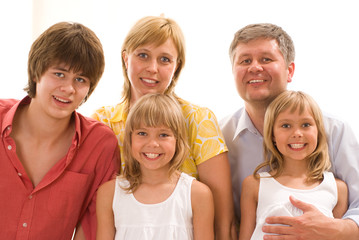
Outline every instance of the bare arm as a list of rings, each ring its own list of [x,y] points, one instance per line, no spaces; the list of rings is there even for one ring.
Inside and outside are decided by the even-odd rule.
[[[211,192],[209,188],[204,184],[198,181],[194,180],[192,183],[191,192],[191,198],[193,217],[194,239],[197,240],[209,240],[214,239],[214,208],[213,197]]]
[[[348,190],[347,186],[345,182],[339,179],[336,179],[337,186],[338,192],[338,200],[337,204],[334,208],[333,210],[333,214],[335,218],[342,218],[343,216],[346,212],[348,208]]]
[[[198,169],[199,177],[200,181],[207,185],[211,189],[213,196],[214,200],[215,214],[215,235],[217,240],[224,240],[237,239],[235,227],[234,214],[234,209],[232,193],[231,180],[230,169],[228,160],[227,153],[222,153],[198,165]]]
[[[240,202],[241,212],[241,218],[239,236],[239,240],[250,240],[256,225],[256,213],[258,198],[259,180],[250,175],[243,180],[242,187],[241,198]]]
[[[98,190],[97,195],[96,209],[97,219],[97,229],[96,240],[113,240],[115,235],[114,216],[112,208],[115,184],[115,180],[110,180],[112,181],[107,182],[101,186]]]

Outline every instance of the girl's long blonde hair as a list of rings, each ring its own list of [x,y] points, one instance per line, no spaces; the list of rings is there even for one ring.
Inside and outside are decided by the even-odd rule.
[[[172,95],[158,94],[147,94],[142,97],[131,107],[125,126],[124,147],[123,146],[124,154],[123,153],[125,165],[122,176],[129,181],[129,187],[124,189],[130,192],[134,192],[141,183],[141,171],[139,162],[132,156],[132,141],[131,136],[134,131],[142,127],[155,127],[164,126],[170,128],[176,139],[176,151],[170,163],[169,177],[177,170],[181,167],[185,158],[188,153],[189,149],[185,120],[180,106],[176,99]]]
[[[319,180],[323,180],[323,172],[330,169],[331,165],[329,157],[328,148],[322,113],[319,107],[312,97],[300,91],[285,91],[276,98],[268,107],[265,114],[263,138],[264,138],[263,147],[264,145],[264,157],[265,161],[255,168],[253,175],[258,178],[258,171],[265,167],[269,167],[269,171],[274,173],[273,177],[277,177],[282,173],[284,160],[282,155],[273,142],[273,129],[275,121],[280,113],[288,109],[292,113],[299,109],[300,114],[307,110],[311,113],[316,124],[318,131],[317,147],[314,152],[307,157],[308,163],[308,177],[307,181]]]

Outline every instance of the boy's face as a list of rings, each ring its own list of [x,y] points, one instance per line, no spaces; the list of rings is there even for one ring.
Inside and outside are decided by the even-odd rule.
[[[291,82],[294,71],[294,63],[287,65],[283,56],[275,39],[261,39],[252,40],[247,43],[239,43],[235,50],[235,55],[232,70],[239,95],[248,103],[259,103],[261,102],[267,105],[278,95],[282,92],[286,90],[288,82]]]
[[[38,109],[42,109],[47,114],[53,118],[61,119],[62,118],[70,118],[73,111],[77,109],[88,93],[90,86],[90,80],[79,72],[75,73],[66,64],[58,63],[50,66],[40,78],[36,85],[36,95],[33,99],[34,103],[39,105]]]

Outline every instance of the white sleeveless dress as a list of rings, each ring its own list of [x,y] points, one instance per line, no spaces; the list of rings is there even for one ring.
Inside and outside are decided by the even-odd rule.
[[[270,216],[299,216],[304,213],[300,210],[292,205],[289,200],[289,196],[292,196],[304,202],[312,204],[325,215],[329,217],[333,217],[332,210],[336,206],[338,197],[336,182],[334,176],[331,172],[325,172],[323,181],[317,186],[312,189],[305,190],[289,188],[281,184],[273,178],[266,172],[260,173],[261,176],[258,196],[258,204],[256,214],[256,226],[251,238],[251,240],[256,240],[263,239],[264,234],[261,229],[265,223],[265,219]]]
[[[117,178],[113,202],[113,208],[115,225],[116,231],[115,240],[188,240],[193,240],[193,234],[192,208],[191,203],[191,186],[194,178],[182,172],[174,190],[170,197],[161,203],[153,204],[143,204],[136,200],[133,194],[129,194],[119,186],[128,186],[128,181],[123,179]]]

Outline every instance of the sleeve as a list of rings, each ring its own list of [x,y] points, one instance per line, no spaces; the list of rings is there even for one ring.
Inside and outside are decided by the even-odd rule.
[[[96,238],[97,221],[96,218],[96,201],[97,189],[104,183],[112,179],[120,168],[120,159],[118,147],[117,140],[115,136],[111,134],[110,137],[107,134],[107,139],[100,140],[103,149],[102,153],[99,157],[98,162],[98,166],[95,171],[96,176],[93,183],[93,187],[91,189],[92,197],[86,210],[81,221],[81,225],[87,240],[95,240]],[[108,164],[101,164],[106,163]]]
[[[186,117],[187,118],[188,126],[189,142],[191,150],[190,150],[193,157],[195,161],[196,165],[198,165],[215,156],[228,151],[226,144],[225,146],[224,138],[221,131],[217,120],[215,115],[212,111],[207,108],[198,108]]]
[[[337,178],[344,180],[348,186],[349,192],[349,207],[343,218],[349,218],[356,222],[359,227],[359,146],[358,142],[354,133],[348,124],[335,119],[326,119],[326,127],[328,140],[329,152],[331,158],[332,164],[332,170]]]
[[[90,116],[90,117],[98,121],[103,123],[108,126],[110,126],[110,120],[109,122],[110,117],[108,112],[106,108],[107,107],[102,107],[98,109]]]

